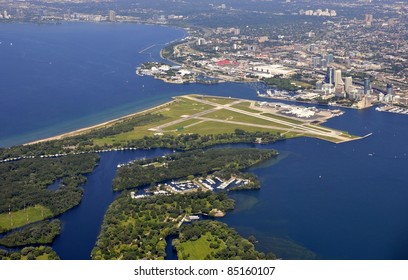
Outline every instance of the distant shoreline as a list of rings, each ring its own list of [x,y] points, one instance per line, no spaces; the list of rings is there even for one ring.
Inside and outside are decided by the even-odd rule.
[[[132,117],[149,113],[149,112],[157,110],[166,107],[175,102],[174,96],[173,98],[172,96],[173,100],[161,104],[141,111],[136,112],[117,118],[101,123],[72,131],[54,136],[49,137],[33,141],[23,144],[23,146],[33,145],[34,144],[51,141],[54,140],[60,140],[64,138],[69,137],[80,135],[98,128],[107,127],[113,125],[118,122],[120,122]]]

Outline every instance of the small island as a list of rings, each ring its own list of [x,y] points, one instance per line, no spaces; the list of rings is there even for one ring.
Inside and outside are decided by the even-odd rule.
[[[113,187],[116,190],[135,188],[149,185],[154,186],[158,183],[163,183],[170,180],[182,179],[187,180],[179,185],[183,185],[189,189],[201,189],[214,190],[210,185],[217,185],[220,190],[225,188],[232,184],[236,177],[232,180],[232,175],[241,173],[239,171],[260,162],[271,158],[277,155],[277,152],[273,150],[267,150],[251,149],[219,149],[197,150],[181,153],[176,153],[157,158],[141,160],[132,162],[126,165],[121,166],[118,170],[117,176],[114,180]],[[162,192],[176,191],[176,187],[172,187],[167,184],[159,186],[163,188]],[[249,180],[241,179],[237,179],[241,181],[233,185],[240,186],[242,181],[247,183],[243,185],[249,185]],[[216,180],[209,178],[202,178],[217,171],[212,177]],[[219,175],[223,178],[228,178],[228,182],[222,179],[215,175]],[[194,180],[198,175],[201,179]],[[186,185],[192,185],[188,188]],[[216,184],[215,180],[220,183]]]

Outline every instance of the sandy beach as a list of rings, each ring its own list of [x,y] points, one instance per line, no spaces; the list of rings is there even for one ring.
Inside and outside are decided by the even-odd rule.
[[[73,131],[54,136],[38,140],[23,144],[24,145],[32,145],[38,143],[50,141],[55,140],[59,140],[68,137],[70,137],[78,135],[83,134],[92,130],[110,126],[113,125],[118,122],[123,121],[127,119],[132,117],[149,113],[160,109],[168,106],[174,102],[175,102],[175,98],[174,100],[159,105],[148,109],[137,112],[118,118],[105,122],[91,126],[83,128]]]

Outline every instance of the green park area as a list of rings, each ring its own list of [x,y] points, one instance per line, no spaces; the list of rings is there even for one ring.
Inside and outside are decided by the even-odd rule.
[[[256,251],[252,242],[256,241],[254,237],[246,239],[240,236],[235,230],[220,222],[207,220],[205,221],[201,221],[190,224],[186,224],[181,227],[179,237],[178,239],[173,240],[173,245],[177,252],[179,260],[196,260],[233,259],[238,260],[242,259],[249,260],[274,259],[277,257],[272,253],[266,254]]]
[[[214,254],[217,250],[217,249],[221,250],[226,247],[223,241],[220,245],[217,241],[216,246],[211,246],[211,242],[215,239],[211,233],[206,233],[202,235],[197,239],[192,241],[192,240],[185,241],[183,244],[179,245],[180,259],[203,260],[209,255]],[[211,247],[219,247],[216,249]]]
[[[50,209],[41,205],[37,205],[20,210],[8,213],[4,213],[0,214],[0,232],[8,231],[9,230],[23,226],[27,224],[36,222],[44,219],[53,216],[53,214]]]

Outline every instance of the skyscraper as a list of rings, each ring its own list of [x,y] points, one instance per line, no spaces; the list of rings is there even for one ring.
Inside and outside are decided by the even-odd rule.
[[[393,85],[389,83],[387,83],[386,90],[387,95],[394,93],[393,92]]]
[[[343,85],[342,77],[341,75],[341,71],[342,70],[339,69],[335,70],[334,75],[334,83],[336,87]]]
[[[333,83],[333,79],[334,71],[333,67],[327,67],[327,70],[325,80],[326,83],[331,84]]]
[[[352,83],[352,78],[350,75],[349,77],[345,77],[345,91],[348,95],[351,91]]]
[[[329,65],[333,62],[334,62],[334,59],[333,54],[327,54],[327,58],[326,56],[327,62]]]
[[[315,68],[320,66],[321,62],[321,58],[316,56],[317,57],[312,57],[312,66]]]
[[[328,65],[327,60],[325,59],[321,59],[321,66],[322,68],[326,68]]]
[[[370,91],[370,79],[367,77],[365,77],[364,80],[364,93],[365,95],[369,93]]]

